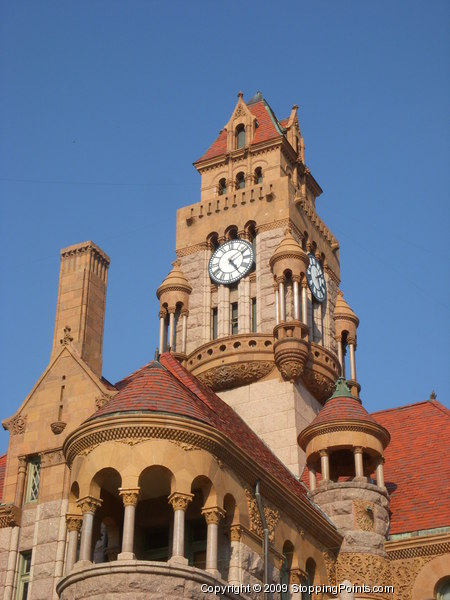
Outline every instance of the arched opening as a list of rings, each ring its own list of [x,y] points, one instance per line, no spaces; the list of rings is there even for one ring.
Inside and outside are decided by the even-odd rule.
[[[96,510],[94,518],[92,541],[92,554],[94,563],[102,563],[117,559],[117,556],[121,549],[121,544],[124,510],[122,499],[119,495],[119,489],[121,486],[121,475],[114,469],[109,467],[103,469],[96,474],[91,483],[91,494],[95,497],[99,497],[102,501],[102,505]]]
[[[163,466],[154,465],[145,469],[139,477],[140,499],[138,503],[136,512],[135,543],[134,551],[138,560],[160,561],[165,562],[170,558],[171,554],[173,518],[173,511],[168,501],[172,489],[173,475],[170,470]]]
[[[241,189],[245,188],[245,175],[243,172],[239,172],[236,177],[236,189]]]
[[[257,167],[254,172],[254,183],[257,184],[262,184],[263,182],[263,178],[262,169],[261,167]]]
[[[229,240],[238,239],[238,229],[236,225],[230,225],[225,231],[225,236],[226,240]]]
[[[245,127],[243,124],[239,124],[241,125],[238,125],[235,132],[236,144],[236,148],[239,149],[244,147],[246,142]]]
[[[306,569],[306,575],[305,586],[309,587],[314,585],[316,570],[316,563],[312,558],[308,558],[306,562],[305,571]],[[307,591],[302,594],[302,600],[311,600],[312,597],[311,592]]]
[[[222,577],[225,581],[234,580],[239,576],[233,573],[230,579],[230,569],[234,569],[239,571],[239,552],[237,548],[233,548],[232,543],[232,537],[233,535],[232,526],[238,523],[238,511],[234,497],[230,494],[226,494],[224,498],[224,508],[225,514],[222,525],[219,529],[218,550],[218,567]]]
[[[330,467],[330,480],[336,482],[339,480],[344,481],[351,481],[355,475],[354,457],[352,449],[337,449],[330,453],[329,461]]]
[[[283,553],[283,560],[280,571],[280,584],[287,586],[287,591],[281,591],[281,600],[288,600],[292,597],[289,591],[290,579],[290,572],[292,568],[293,557],[294,553],[294,546],[290,541],[286,541],[283,546],[282,555]]]
[[[225,178],[221,178],[219,181],[218,188],[218,195],[225,195],[227,192],[227,185],[226,180]]]
[[[450,576],[444,578],[440,580],[436,586],[436,600],[450,600]]]

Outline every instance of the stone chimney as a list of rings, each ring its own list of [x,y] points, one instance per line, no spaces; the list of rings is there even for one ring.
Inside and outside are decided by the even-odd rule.
[[[102,369],[102,348],[107,278],[110,259],[102,250],[91,241],[81,243],[70,246],[61,250],[61,262],[54,335],[52,357],[58,352],[63,342],[69,340],[84,360],[97,375],[101,377]]]

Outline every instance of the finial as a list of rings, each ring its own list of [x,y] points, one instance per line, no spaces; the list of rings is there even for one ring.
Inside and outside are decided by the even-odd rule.
[[[71,342],[73,341],[73,337],[71,335],[71,329],[70,327],[66,325],[64,329],[64,335],[60,342],[61,345],[67,345]]]
[[[180,261],[181,260],[177,259],[171,263],[174,268],[179,267],[180,267]]]
[[[430,395],[430,400],[435,400],[437,397],[437,395],[435,391],[433,389]]]
[[[292,110],[297,110],[298,109],[298,105],[296,104],[295,103],[292,107]]]
[[[243,98],[243,92],[241,91],[239,91],[237,95],[239,99],[240,98]]]
[[[335,386],[335,390],[333,394],[329,399],[330,400],[334,398],[351,398],[356,399],[351,393],[346,381],[344,377],[339,377],[336,381]]]
[[[159,362],[160,353],[158,347],[155,349],[154,360]]]

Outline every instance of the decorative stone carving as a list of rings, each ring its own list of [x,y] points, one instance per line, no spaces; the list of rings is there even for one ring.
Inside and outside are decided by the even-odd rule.
[[[375,516],[374,512],[375,508],[374,503],[362,500],[356,499],[353,501],[353,505],[355,521],[355,526],[365,531],[369,531],[369,532],[374,530]]]
[[[43,468],[58,464],[64,463],[65,460],[62,449],[61,449],[51,451],[47,452],[40,453],[41,464],[41,468]]]
[[[336,581],[342,581],[346,579],[357,585],[381,585],[383,586],[391,584],[390,566],[387,559],[378,555],[370,554],[341,552],[336,563]],[[380,599],[384,596],[380,594]]]
[[[66,325],[64,329],[64,334],[62,339],[60,339],[60,344],[65,346],[69,344],[73,341],[73,337],[71,335],[71,329],[70,327]]]
[[[88,513],[95,513],[96,509],[102,505],[103,501],[100,499],[95,498],[91,496],[87,496],[82,498],[77,501],[77,504],[83,514]]]
[[[2,423],[5,429],[9,431],[10,435],[19,435],[24,433],[26,429],[26,425],[27,415],[20,415],[20,414],[6,420]]]
[[[97,411],[101,408],[111,399],[111,395],[107,394],[100,394],[102,395],[98,395],[95,399],[95,404]]]
[[[233,541],[240,541],[242,537],[243,530],[241,525],[237,524],[230,526],[230,540]]]
[[[334,390],[334,380],[325,376],[322,374],[315,371],[307,366],[303,373],[303,381],[308,389],[319,401],[323,402],[331,396]]]
[[[180,440],[173,439],[168,441],[176,445],[186,451],[191,451],[197,449],[196,446],[190,443],[187,443]]]
[[[225,511],[220,508],[216,506],[215,507],[205,508],[202,509],[201,513],[205,518],[207,524],[214,524],[218,525],[220,520],[225,517]]]
[[[322,552],[323,557],[327,573],[328,581],[330,585],[336,585],[336,557],[331,551],[324,549]]]
[[[257,381],[268,374],[273,369],[273,362],[269,361],[251,361],[243,363],[236,363],[217,367],[196,375],[199,380],[215,391],[223,391],[238,386],[246,385]]]
[[[250,521],[250,530],[257,534],[259,537],[263,537],[264,532],[256,500],[251,490],[246,487],[245,492],[248,506]],[[264,506],[264,512],[269,532],[269,541],[274,542],[275,529],[280,519],[280,514],[278,510],[268,506]]]
[[[53,422],[50,426],[53,433],[56,435],[60,434],[64,430],[66,426],[66,422],[58,421],[57,422]]]
[[[66,513],[66,526],[68,531],[75,531],[79,532],[81,530],[82,524],[82,516],[77,514],[72,514],[68,513],[67,515]]]
[[[119,488],[119,494],[122,498],[124,506],[133,505],[131,506],[136,506],[139,496],[140,488]]]
[[[169,496],[168,500],[172,507],[174,511],[179,510],[187,511],[186,510],[189,504],[192,500],[194,496],[193,494],[186,494],[177,492],[174,492]]]
[[[18,507],[13,504],[2,504],[0,507],[0,528],[13,527],[19,525],[21,520],[21,511]]]

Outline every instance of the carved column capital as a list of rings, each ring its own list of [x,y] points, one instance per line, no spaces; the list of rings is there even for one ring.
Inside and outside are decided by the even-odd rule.
[[[385,464],[385,460],[384,456],[380,455],[377,460],[377,463],[383,465]]]
[[[300,283],[301,281],[301,275],[297,274],[292,274],[292,281],[295,282]]]
[[[285,279],[284,275],[277,275],[275,279],[277,284],[284,283]]]
[[[205,518],[207,524],[214,524],[218,525],[221,518],[224,518],[225,513],[222,509],[217,506],[213,507],[207,508],[202,509],[201,513]]]
[[[184,316],[188,317],[189,315],[189,310],[187,308],[183,308],[180,313],[182,315],[180,316]]]
[[[321,457],[327,457],[329,456],[329,452],[328,449],[323,449],[319,451],[320,458]]]
[[[19,467],[18,469],[19,473],[24,472],[26,472],[27,462],[27,457],[25,456],[19,456],[18,459],[19,463]]]
[[[359,446],[355,446],[353,449],[354,453],[356,453],[363,454],[364,448]]]
[[[97,508],[98,508],[102,505],[103,501],[91,496],[87,496],[82,498],[77,501],[77,505],[80,509],[83,514],[90,513],[94,514]]]
[[[136,506],[139,496],[140,488],[119,488],[119,494],[122,498],[124,506],[133,505],[131,506]]]
[[[303,288],[307,288],[308,286],[307,280],[305,276],[303,276],[301,280],[301,287]]]
[[[193,494],[189,494],[174,492],[168,497],[168,502],[171,504],[174,511],[179,510],[186,511],[189,504],[192,500],[194,496]]]
[[[350,345],[354,345],[356,348],[356,335],[355,337],[351,336],[347,336],[347,343]]]
[[[169,306],[167,310],[170,316],[170,314],[175,314],[176,312],[176,306]]]
[[[243,530],[242,526],[238,524],[236,524],[230,526],[230,540],[233,541],[240,541],[242,536]]]
[[[289,573],[289,575],[290,583],[300,585],[307,578],[307,574],[301,569],[297,568],[298,569],[291,569]]]
[[[67,529],[69,532],[74,531],[80,532],[82,525],[82,516],[78,514],[73,514],[67,513],[66,516],[66,525]]]
[[[158,314],[159,314],[159,318],[162,319],[160,318],[165,318],[167,314],[167,312],[165,308],[161,308]]]

